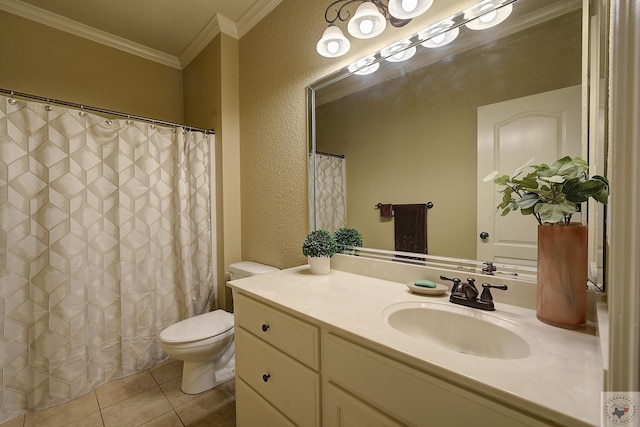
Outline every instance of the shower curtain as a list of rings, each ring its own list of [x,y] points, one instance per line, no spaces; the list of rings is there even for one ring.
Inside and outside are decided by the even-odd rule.
[[[308,200],[315,200],[315,205],[315,209],[310,209],[310,221],[311,227],[315,223],[316,229],[321,229],[333,232],[346,225],[346,187],[345,160],[343,157],[321,153],[315,153],[315,180],[312,178],[309,182],[315,182],[315,189],[311,189],[315,194],[315,199],[313,193]],[[314,156],[311,153],[309,170],[312,174],[314,170],[313,160]]]
[[[212,261],[211,201],[213,136],[131,120],[112,120],[80,110],[0,96],[0,331],[0,423],[27,411],[42,409],[85,394],[104,382],[149,368],[166,357],[158,346],[158,334],[166,326],[209,309],[216,289]]]

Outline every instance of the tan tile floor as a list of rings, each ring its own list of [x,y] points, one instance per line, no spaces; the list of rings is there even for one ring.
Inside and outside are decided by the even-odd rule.
[[[30,413],[13,419],[1,425],[0,427],[131,427],[135,426],[154,427],[193,427],[197,426],[218,427],[235,427],[235,382],[232,380],[206,392],[196,395],[185,394],[180,389],[182,361],[172,360],[131,376],[104,384],[93,391],[72,401],[34,413]]]

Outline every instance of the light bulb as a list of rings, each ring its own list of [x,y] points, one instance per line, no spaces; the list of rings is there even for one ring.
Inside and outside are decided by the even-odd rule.
[[[400,46],[395,46],[390,49],[391,57],[392,59],[396,60],[400,60],[403,56],[403,48]]]
[[[436,35],[437,36],[431,38],[431,41],[435,44],[440,44],[444,41],[446,37],[444,33],[443,33]]]
[[[361,33],[365,35],[369,35],[373,31],[374,25],[372,20],[368,19],[364,19],[359,22],[359,26]]]
[[[404,11],[408,13],[413,12],[416,8],[418,4],[418,0],[402,0],[402,4],[401,6]]]
[[[381,50],[381,54],[385,59],[386,61],[393,62],[400,62],[409,59],[415,55],[416,51],[416,47],[414,46],[409,47],[411,43],[407,40],[403,40]]]
[[[319,54],[323,56],[332,58],[341,56],[350,50],[350,43],[339,28],[337,26],[331,25],[326,29],[321,38],[316,45],[316,49]]]
[[[484,0],[484,1],[464,11],[464,19],[469,20],[465,25],[468,28],[472,30],[482,30],[496,26],[505,20],[511,13],[513,9],[513,4],[500,5],[505,1],[495,0]]]
[[[447,45],[457,38],[459,31],[457,27],[453,29],[454,22],[451,18],[447,18],[418,33],[418,37],[422,42],[422,46],[429,48],[436,48]]]
[[[379,62],[374,62],[376,58],[372,57],[368,57],[359,60],[349,66],[348,65],[348,70],[354,74],[359,75],[366,75],[371,74],[378,70],[379,66],[380,66]]]
[[[383,32],[386,26],[386,19],[375,4],[370,2],[364,2],[357,8],[355,13],[348,23],[347,28],[349,33],[356,38],[365,39],[371,38],[376,36]]]
[[[409,20],[415,18],[424,13],[432,6],[434,0],[388,0],[388,10],[390,15],[401,20]]]
[[[489,23],[493,21],[496,17],[497,15],[497,11],[495,10],[492,11],[487,13],[479,17],[479,20],[484,23]]]

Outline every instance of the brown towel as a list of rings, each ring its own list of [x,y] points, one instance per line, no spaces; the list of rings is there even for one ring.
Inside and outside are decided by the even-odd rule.
[[[405,204],[403,205],[393,205],[395,244],[395,250],[398,251],[418,253],[427,253],[427,204]]]
[[[391,204],[379,204],[380,216],[382,218],[389,218],[393,217],[393,205]]]

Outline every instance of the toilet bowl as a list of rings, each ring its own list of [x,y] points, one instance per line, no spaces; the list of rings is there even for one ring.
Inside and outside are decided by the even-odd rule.
[[[183,367],[181,389],[188,394],[199,394],[235,377],[234,315],[219,309],[180,321],[164,329],[160,334],[159,339],[160,347],[165,353],[174,358],[183,361]],[[274,267],[248,261],[235,263],[230,266],[230,275],[233,280],[279,270]]]
[[[234,329],[234,320],[233,315],[222,310],[216,310],[183,320],[164,329],[160,334],[160,347],[165,353],[174,358],[183,361],[183,367],[181,389],[188,394],[197,394],[210,389],[233,378],[235,374],[234,341],[233,337]]]

